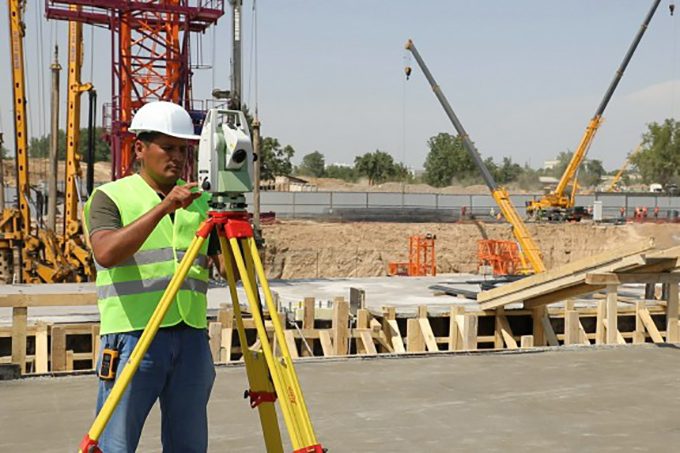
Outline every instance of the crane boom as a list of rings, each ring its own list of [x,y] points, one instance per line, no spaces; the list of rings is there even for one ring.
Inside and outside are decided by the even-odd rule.
[[[23,19],[23,15],[25,8],[25,0],[9,0],[12,73],[14,109],[14,123],[15,135],[17,184],[19,211],[23,233],[30,236],[31,226],[30,210],[28,200],[29,195],[28,147],[26,101],[26,92],[24,70],[24,62],[23,39],[25,32],[25,27]]]
[[[643,140],[636,148],[628,157],[624,164],[620,170],[615,176],[605,192],[613,192],[618,182],[621,178],[627,169],[630,164],[632,157],[641,150],[644,144]]]
[[[527,207],[527,213],[534,214],[543,210],[555,210],[562,211],[574,208],[574,192],[570,198],[565,194],[568,186],[573,183],[579,168],[583,162],[591,146],[597,132],[602,123],[604,112],[637,48],[660,4],[661,0],[653,0],[652,5],[631,44],[620,66],[617,70],[606,92],[588,126],[581,140],[556,188],[549,194],[539,200],[530,202]],[[578,190],[574,184],[572,192]]]
[[[409,40],[406,45],[406,49],[412,53],[457,132],[465,148],[479,169],[486,184],[505,218],[513,226],[513,232],[521,247],[521,252],[532,268],[535,273],[544,272],[546,269],[542,259],[540,251],[513,205],[506,190],[498,186],[492,176],[463,126],[455,114],[448,101],[420,55],[413,42]]]

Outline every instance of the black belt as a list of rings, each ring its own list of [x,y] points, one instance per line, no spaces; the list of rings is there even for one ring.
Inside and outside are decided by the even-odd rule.
[[[197,329],[187,324],[183,321],[181,321],[181,322],[175,325],[166,327],[162,327],[159,329],[166,331],[180,331],[192,329]]]

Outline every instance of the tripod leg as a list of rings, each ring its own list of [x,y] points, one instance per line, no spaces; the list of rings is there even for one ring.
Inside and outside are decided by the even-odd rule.
[[[232,264],[232,254],[224,237],[220,235],[220,243],[224,259],[230,294],[235,315],[239,339],[246,366],[246,370],[250,386],[249,392],[274,394],[275,390],[269,378],[269,373],[265,357],[261,354],[249,349],[239,303],[234,270]],[[283,447],[274,401],[265,401],[257,405],[267,453],[283,453]]]
[[[192,242],[151,317],[121,374],[118,377],[111,392],[87,434],[87,438],[96,442],[101,435],[117,406],[123,394],[137,370],[143,357],[147,351],[176,295],[185,279],[206,238],[201,236],[197,235]]]
[[[296,413],[296,417],[300,422],[302,431],[305,437],[305,445],[312,445],[316,444],[315,435],[300,386],[293,365],[292,359],[285,340],[283,328],[278,317],[272,315],[272,320],[277,338],[281,345],[282,359],[283,364],[280,366],[284,379],[289,386],[293,388],[295,394],[288,396],[294,401],[292,406]],[[266,304],[270,313],[276,313],[277,308],[272,296],[268,282],[257,248],[254,238],[248,238],[243,240],[246,260],[253,265],[263,291]]]
[[[230,238],[229,240],[233,255],[242,280],[243,286],[246,292],[250,304],[254,322],[262,348],[281,406],[282,413],[295,451],[303,445],[302,432],[299,425],[299,421],[295,418],[293,410],[291,406],[293,404],[288,396],[293,389],[286,385],[282,379],[277,360],[273,355],[272,349],[268,339],[263,319],[260,310],[257,292],[256,282],[250,279],[251,272],[248,271],[244,257],[241,252],[239,240],[235,238]],[[273,319],[277,319],[275,309]],[[244,244],[244,250],[248,250],[245,247],[248,244]],[[281,348],[286,344],[283,341]]]

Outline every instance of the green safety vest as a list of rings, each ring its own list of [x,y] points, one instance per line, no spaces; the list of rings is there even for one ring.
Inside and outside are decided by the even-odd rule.
[[[206,219],[208,206],[206,194],[193,202],[188,208],[175,210],[173,222],[169,216],[164,216],[138,251],[131,257],[111,268],[104,268],[97,264],[96,286],[101,320],[100,334],[127,332],[144,329],[182,259],[202,221]],[[195,328],[207,328],[206,312],[207,302],[206,296],[209,276],[207,254],[208,240],[201,248],[198,256],[190,268],[189,273],[160,326],[165,327],[176,325],[182,321]],[[124,227],[134,222],[161,202],[160,196],[137,174],[103,185],[96,189],[105,193],[118,207]],[[90,197],[85,207],[85,218],[89,228]],[[185,181],[177,181],[180,186]]]

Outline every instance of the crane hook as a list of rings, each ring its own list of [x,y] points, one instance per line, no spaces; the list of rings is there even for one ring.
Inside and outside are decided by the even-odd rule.
[[[413,69],[409,66],[406,66],[405,69],[406,79],[409,80],[412,70]]]
[[[672,16],[674,15],[675,5],[675,3],[673,2],[669,5],[670,15]]]

